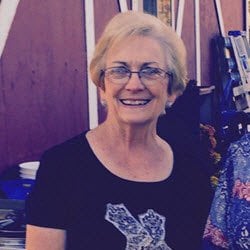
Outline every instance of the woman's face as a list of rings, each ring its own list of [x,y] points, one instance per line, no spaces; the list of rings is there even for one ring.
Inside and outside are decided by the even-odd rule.
[[[135,124],[143,124],[155,122],[163,111],[168,98],[167,89],[169,78],[163,71],[160,71],[161,76],[156,79],[147,78],[151,71],[154,75],[158,70],[158,68],[167,71],[164,52],[158,42],[152,38],[140,36],[132,36],[114,45],[108,50],[106,62],[106,69],[114,68],[105,72],[104,83],[105,88],[100,92],[101,98],[106,102],[108,113],[107,118],[120,123],[132,125]],[[127,70],[134,71],[138,71],[142,70],[146,74],[141,74],[141,80],[138,74],[132,73],[130,78],[127,76],[127,81],[123,79],[125,78],[119,79],[120,72],[127,72]]]

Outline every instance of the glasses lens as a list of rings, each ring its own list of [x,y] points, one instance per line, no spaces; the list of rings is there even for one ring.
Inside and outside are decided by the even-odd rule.
[[[110,81],[111,81],[115,83],[124,83],[129,80],[130,71],[124,67],[115,67],[107,69],[106,68],[105,75]]]
[[[165,76],[165,72],[159,68],[148,67],[144,69],[143,68],[140,72],[140,75],[143,80],[145,79],[146,80],[159,80],[164,78]]]

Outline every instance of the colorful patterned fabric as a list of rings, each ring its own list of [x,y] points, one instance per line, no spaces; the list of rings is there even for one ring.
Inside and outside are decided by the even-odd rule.
[[[250,133],[248,133],[239,140],[230,145],[223,163],[223,167],[218,186],[216,190],[210,213],[204,233],[204,249],[209,250],[227,249],[234,250],[250,250]]]

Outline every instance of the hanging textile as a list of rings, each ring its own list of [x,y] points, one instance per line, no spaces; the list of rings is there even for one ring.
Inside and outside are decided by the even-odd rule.
[[[204,234],[204,249],[209,250],[229,249],[232,250],[243,250],[250,249],[250,133],[244,135],[237,141],[233,143],[229,146],[228,150],[223,162],[223,167],[218,186],[215,193]]]

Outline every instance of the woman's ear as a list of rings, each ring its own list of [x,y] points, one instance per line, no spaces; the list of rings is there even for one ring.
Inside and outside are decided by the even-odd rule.
[[[98,90],[100,101],[100,102],[103,107],[107,107],[107,102],[106,101],[104,93],[105,95],[105,93],[104,89],[101,87],[99,87]]]
[[[104,81],[101,81],[98,86],[100,90],[101,89],[103,91],[105,91],[105,86]]]
[[[105,86],[104,73],[103,72],[100,74],[98,87],[102,90],[105,91]]]
[[[169,93],[168,96],[166,104],[166,107],[171,107],[174,103],[176,99],[177,99],[179,95],[177,93],[173,93],[170,95]]]

